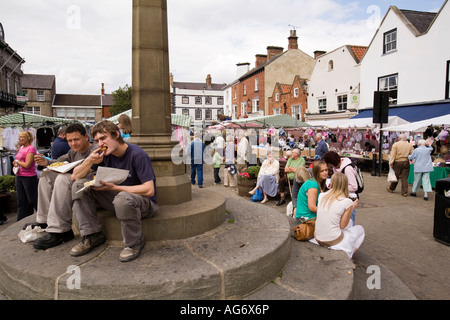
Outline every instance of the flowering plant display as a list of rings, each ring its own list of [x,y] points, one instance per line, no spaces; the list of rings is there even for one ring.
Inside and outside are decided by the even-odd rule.
[[[251,178],[250,179],[250,174],[247,172],[241,172],[243,173],[239,173],[239,176],[241,180],[250,180]]]
[[[260,166],[250,166],[244,171],[238,174],[238,179],[241,180],[252,180],[257,179],[260,170]]]

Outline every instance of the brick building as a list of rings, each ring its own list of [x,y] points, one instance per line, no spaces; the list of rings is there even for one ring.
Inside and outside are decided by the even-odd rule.
[[[56,77],[53,75],[24,74],[22,78],[22,91],[25,95],[26,103],[24,110],[25,112],[40,115],[52,117],[53,113],[52,109],[54,100],[56,93]]]
[[[302,79],[309,79],[313,70],[315,59],[298,49],[298,38],[296,34],[296,30],[291,30],[289,38],[288,47],[287,51],[280,47],[271,46],[267,47],[267,54],[256,54],[255,67],[240,77],[231,88],[232,112],[239,118],[266,115],[270,115],[269,106],[269,97],[272,96],[274,88],[277,83],[290,83],[297,75]]]
[[[299,77],[301,76],[296,75],[293,80],[292,84],[282,84],[278,83],[276,84],[271,97],[269,97],[269,115],[288,114],[299,120],[304,121],[304,117],[307,107],[307,80]]]

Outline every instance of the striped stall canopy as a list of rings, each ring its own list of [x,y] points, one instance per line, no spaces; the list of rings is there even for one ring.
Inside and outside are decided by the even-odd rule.
[[[173,114],[171,116],[172,125],[176,125],[184,127],[190,127],[191,125],[191,117],[189,116]],[[131,109],[117,115],[107,119],[108,120],[116,124],[118,124],[118,118],[123,114],[125,114],[132,118],[132,111]]]
[[[83,122],[77,120],[43,116],[24,112],[17,113],[6,115],[0,117],[0,127],[6,128],[7,127],[17,126],[26,127],[39,127],[45,124],[52,123],[57,124],[72,123],[76,122],[83,123]]]

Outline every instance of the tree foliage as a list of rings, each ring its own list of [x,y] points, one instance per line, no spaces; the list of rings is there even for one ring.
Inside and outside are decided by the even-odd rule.
[[[121,87],[112,93],[114,103],[110,108],[109,110],[111,114],[111,116],[114,116],[121,113],[131,109],[132,107],[132,92],[131,87],[127,83],[123,88]]]

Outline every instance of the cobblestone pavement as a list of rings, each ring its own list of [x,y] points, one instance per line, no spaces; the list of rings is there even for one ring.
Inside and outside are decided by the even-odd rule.
[[[372,265],[379,265],[381,272],[391,272],[399,278],[414,295],[417,299],[426,300],[449,300],[450,270],[448,266],[450,254],[450,246],[438,242],[433,238],[434,210],[434,193],[429,195],[429,200],[424,202],[422,190],[417,193],[417,197],[401,197],[400,184],[393,194],[387,192],[387,176],[377,177],[372,177],[370,173],[364,172],[365,189],[361,195],[356,215],[356,223],[363,226],[366,234],[364,242],[360,249],[354,256],[356,266],[355,275],[355,299],[385,299],[378,296],[376,290],[370,290],[366,289],[366,283],[371,275],[367,268]],[[226,188],[221,185],[213,185],[213,169],[209,166],[205,166],[204,170],[205,178],[204,187],[209,188],[214,188],[226,196],[239,196],[236,188]],[[284,214],[287,206],[276,207],[277,199],[273,199],[264,205],[276,208]],[[388,287],[389,283],[381,283],[381,287]],[[219,173],[223,178],[223,167]],[[406,297],[394,297],[400,299],[410,299]],[[389,299],[395,298],[388,295]]]

